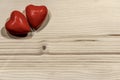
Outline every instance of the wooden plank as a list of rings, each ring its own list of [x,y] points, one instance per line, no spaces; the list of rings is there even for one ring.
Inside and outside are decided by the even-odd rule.
[[[103,54],[107,53],[111,54],[111,53],[115,54],[113,53],[119,53],[120,51],[120,43],[119,45],[120,40],[119,35],[115,35],[111,34],[112,35],[91,35],[85,36],[87,35],[78,36],[74,37],[76,36],[61,37],[57,37],[51,38],[44,40],[39,41],[39,39],[36,40],[38,41],[29,42],[31,41],[27,42],[26,40],[20,41],[22,40],[13,40],[16,42],[11,41],[11,43],[9,42],[6,44],[0,44],[1,45],[0,48],[1,55],[3,55],[3,53],[8,55],[9,54],[23,55],[23,54],[27,55],[25,54],[33,54],[31,55],[42,54],[46,53],[49,54],[72,54],[70,53],[79,54],[83,54],[87,53],[86,54],[90,53],[94,54],[98,53],[100,54],[105,53]],[[17,42],[17,46],[16,44]]]
[[[0,79],[7,80],[5,79],[14,80],[19,80],[21,79],[26,80],[30,79],[43,80],[50,80],[63,79],[63,80],[67,79],[74,80],[72,79],[80,80],[78,79],[89,80],[94,80],[98,79],[99,80],[104,79],[102,80],[108,79],[112,80],[120,78],[119,74],[120,56],[112,55],[51,55],[44,55],[40,56],[4,56],[0,57],[0,75]]]
[[[115,65],[120,63],[120,58],[119,60],[120,56],[118,55],[119,56],[113,55],[51,55],[53,56],[49,55],[35,56],[31,55],[33,56],[1,56],[0,59],[0,65],[1,69],[0,70],[4,70],[6,71],[13,70],[14,71],[18,70],[22,71],[26,70],[30,71],[28,70],[37,71],[55,71],[53,70],[63,71],[70,70],[68,71],[75,70],[79,70],[80,66],[91,65],[96,65],[103,64],[107,65],[111,64],[109,65],[116,64],[112,66],[116,66]],[[66,69],[67,67],[71,67],[67,69]]]

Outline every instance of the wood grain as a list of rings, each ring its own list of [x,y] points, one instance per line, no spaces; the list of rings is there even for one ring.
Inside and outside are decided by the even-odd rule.
[[[0,80],[120,80],[120,68],[119,70],[120,63],[120,0],[0,0],[0,12],[1,10],[0,19],[0,27],[1,31],[0,38]],[[45,5],[49,8],[49,13],[48,17],[42,26],[42,28],[30,34],[25,38],[21,38],[15,37],[8,35],[4,27],[5,22],[9,18],[10,14],[13,10],[19,10],[23,12],[27,4]]]
[[[1,68],[1,79],[5,80],[7,79],[18,80],[22,79],[26,80],[30,79],[45,80],[54,80],[58,79],[59,80],[64,79],[62,80],[68,79],[73,80],[73,79],[77,80],[82,79],[87,80],[85,79],[89,80],[93,79],[94,80],[98,79],[99,80],[103,79],[104,80],[106,79],[115,80],[120,78],[119,75],[120,71],[119,73],[120,57],[120,56],[112,55],[75,55],[51,55],[53,56],[47,55],[43,55],[41,56],[3,56],[0,58],[1,63],[0,64],[2,65]]]

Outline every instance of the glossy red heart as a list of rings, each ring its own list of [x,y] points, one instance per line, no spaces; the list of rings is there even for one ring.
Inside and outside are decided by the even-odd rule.
[[[26,17],[20,12],[18,11],[13,11],[11,14],[10,19],[6,22],[5,26],[7,31],[11,34],[17,36],[23,36],[27,34],[27,33],[31,31],[29,24],[27,21]]]
[[[47,15],[48,11],[47,7],[45,6],[40,6],[28,5],[25,10],[26,11],[26,15],[29,23],[32,28],[37,29],[38,29],[45,19]]]

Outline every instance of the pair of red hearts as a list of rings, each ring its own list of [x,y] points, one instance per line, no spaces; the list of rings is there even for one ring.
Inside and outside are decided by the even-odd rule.
[[[6,22],[5,27],[8,32],[13,35],[18,36],[27,35],[30,31],[31,33],[31,28],[37,30],[43,22],[45,19],[47,15],[48,11],[46,7],[47,6],[40,6],[28,5],[25,9],[26,14],[26,18],[21,12],[17,11],[13,11],[11,14],[10,19]]]

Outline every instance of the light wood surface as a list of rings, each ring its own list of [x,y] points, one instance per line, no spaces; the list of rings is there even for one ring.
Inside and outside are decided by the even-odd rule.
[[[0,19],[0,27],[1,31],[0,38],[0,80],[119,80],[120,78],[120,21],[120,0],[0,0],[0,12],[1,10]],[[4,25],[10,14],[14,10],[19,10],[23,12],[26,5],[29,5],[27,4],[46,5],[49,10],[49,14],[46,19],[46,20],[42,26],[42,28],[37,31],[30,33],[27,37],[23,38],[19,38],[8,35],[4,27]]]

